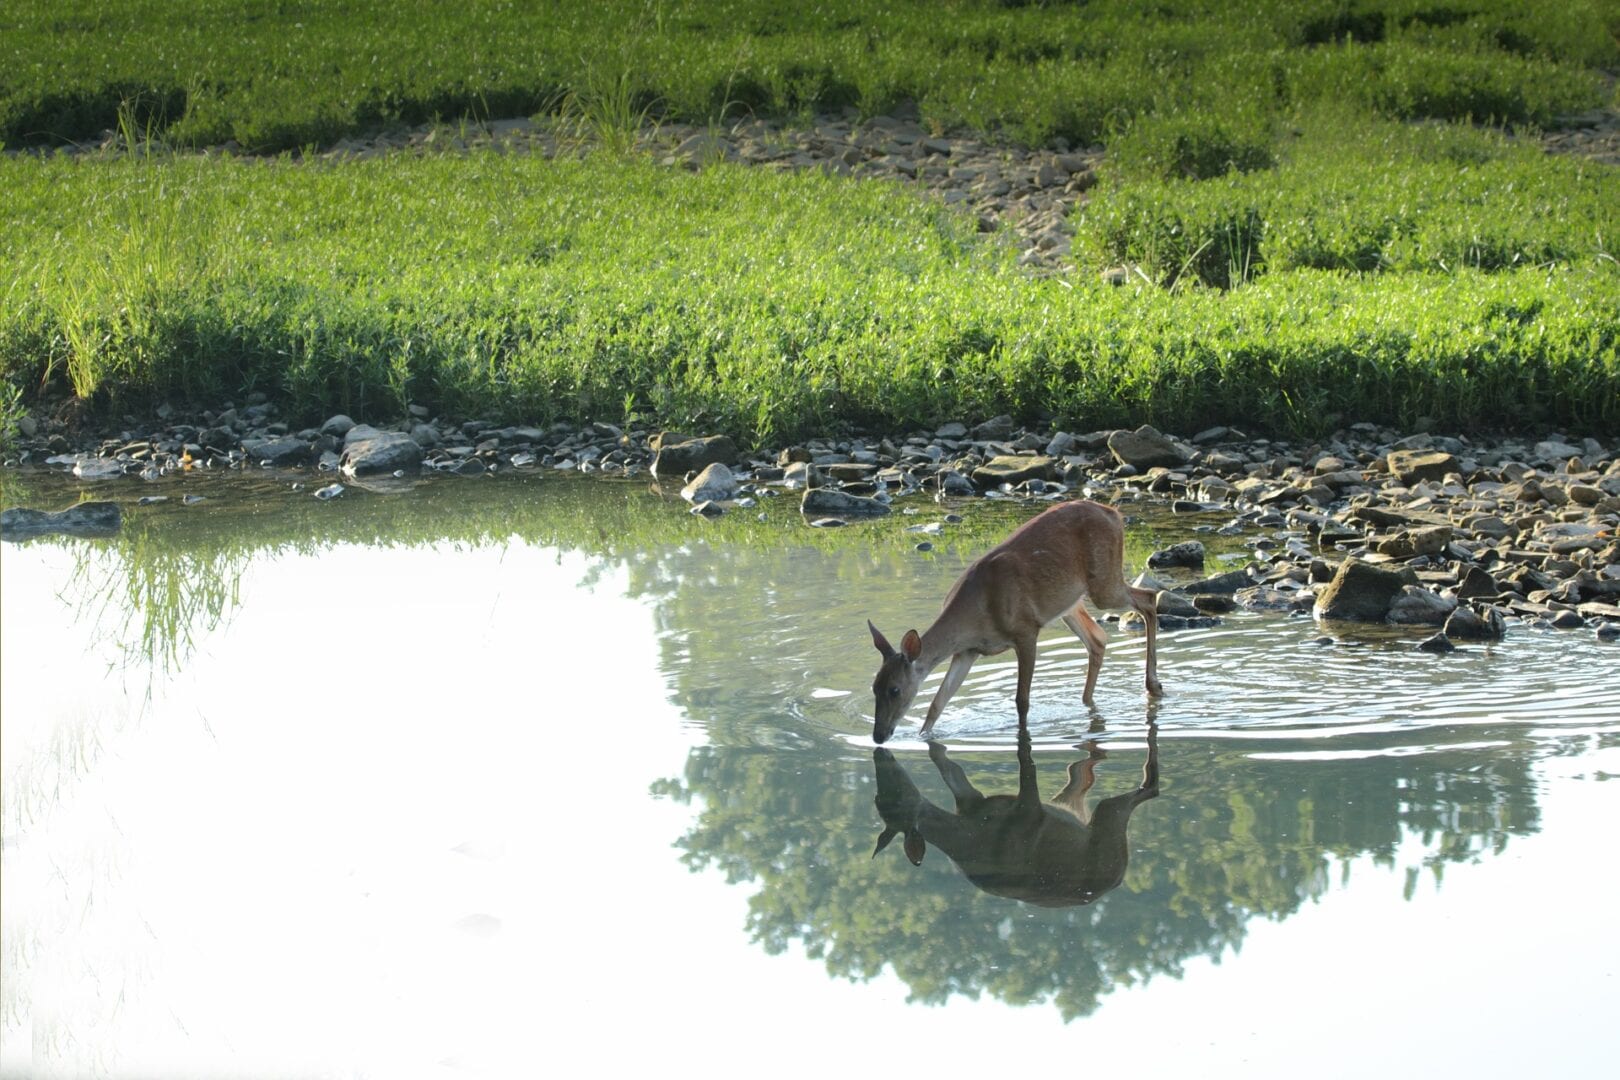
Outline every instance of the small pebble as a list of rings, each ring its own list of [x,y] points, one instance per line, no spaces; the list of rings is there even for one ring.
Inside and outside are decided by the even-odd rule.
[[[1417,644],[1416,650],[1439,654],[1443,654],[1456,651],[1456,646],[1442,633],[1438,633]]]

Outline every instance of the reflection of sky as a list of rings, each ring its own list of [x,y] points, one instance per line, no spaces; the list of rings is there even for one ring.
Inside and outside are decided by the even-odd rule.
[[[1620,788],[1592,777],[1620,772],[1620,749],[1541,762],[1543,833],[1515,839],[1503,855],[1446,867],[1443,891],[1426,881],[1405,901],[1402,873],[1356,859],[1349,882],[1281,923],[1253,922],[1239,954],[1106,997],[1097,1013],[1065,1027],[1053,1008],[1012,1009],[989,999],[910,1009],[898,979],[851,986],[795,951],[770,958],[743,931],[749,887],[686,872],[674,848],[691,810],[647,795],[650,782],[681,774],[699,730],[669,704],[651,610],[624,598],[624,571],[516,543],[504,549],[337,549],[254,562],[241,583],[241,605],[150,698],[82,649],[86,631],[54,598],[72,562],[58,546],[6,547],[0,560],[3,663],[5,1076],[60,1062],[70,1075],[98,1068],[115,1075],[534,1075],[553,1062],[747,1076],[906,1067],[1130,1069],[1236,1075],[1519,1075],[1536,1064],[1591,1064],[1615,1046],[1611,1021],[1620,998],[1620,933],[1593,940],[1593,926],[1612,926],[1613,883],[1606,859]]]

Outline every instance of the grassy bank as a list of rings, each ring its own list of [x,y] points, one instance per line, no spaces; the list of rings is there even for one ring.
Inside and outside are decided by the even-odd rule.
[[[1085,428],[1149,421],[1183,431],[1220,420],[1308,433],[1363,419],[1461,429],[1554,427],[1609,433],[1620,428],[1620,282],[1613,260],[1589,245],[1542,264],[1356,275],[1310,268],[1273,269],[1236,289],[1126,287],[1027,277],[1000,246],[976,238],[971,221],[891,185],[718,166],[695,174],[600,155],[583,161],[483,155],[319,164],[254,159],[148,158],[0,161],[0,184],[14,195],[0,211],[0,265],[9,284],[0,307],[0,370],[16,385],[67,389],[120,411],[176,398],[207,401],[259,388],[309,419],[336,408],[386,418],[412,400],[449,413],[531,419],[624,419],[637,415],[769,441],[855,423],[898,429],[1003,412]]]
[[[1178,0],[1146,5],[1130,0],[1032,4],[981,0],[896,0],[880,5],[853,0],[786,5],[770,0],[600,0],[542,3],[477,0],[399,5],[388,0],[347,0],[343,4],[254,0],[12,0],[0,15],[0,140],[11,146],[94,140],[132,103],[142,123],[182,146],[234,141],[261,152],[318,144],[380,125],[529,114],[614,96],[663,116],[701,122],[742,114],[789,116],[852,106],[872,115],[912,100],[935,126],[1003,127],[1027,142],[1097,143],[1142,117],[1218,117],[1239,127],[1316,101],[1352,102],[1378,116],[1543,124],[1602,101],[1601,84],[1590,69],[1620,62],[1620,14],[1610,0],[1259,0],[1241,5]]]

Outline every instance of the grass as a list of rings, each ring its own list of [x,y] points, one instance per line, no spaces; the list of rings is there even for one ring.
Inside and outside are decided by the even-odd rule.
[[[1187,278],[1225,288],[1265,273],[1308,268],[1384,274],[1478,269],[1485,271],[1612,261],[1610,249],[1620,235],[1620,175],[1613,168],[1573,159],[1548,158],[1535,143],[1513,142],[1495,131],[1453,126],[1416,126],[1328,113],[1311,117],[1302,136],[1289,140],[1275,168],[1221,170],[1212,180],[1165,179],[1160,170],[1127,155],[1111,162],[1109,181],[1077,221],[1079,246],[1093,265],[1131,261],[1165,285]]]
[[[1151,422],[1180,430],[1231,419],[1282,432],[1317,432],[1363,418],[1463,428],[1548,425],[1596,432],[1620,428],[1620,310],[1614,261],[1588,253],[1556,265],[1352,275],[1314,269],[1272,270],[1238,290],[1119,288],[1023,276],[1004,247],[976,239],[971,221],[891,185],[716,165],[695,174],[607,156],[554,161],[492,154],[318,164],[222,158],[6,159],[0,183],[16,195],[0,214],[0,258],[14,281],[0,315],[0,371],[34,391],[58,385],[117,410],[264,390],[310,420],[331,409],[389,417],[414,400],[448,413],[532,419],[621,419],[632,413],[766,442],[859,424],[898,430],[1002,412],[1084,428]]]
[[[1149,422],[1183,430],[1218,421],[1305,435],[1355,420],[1611,432],[1620,427],[1615,169],[1544,156],[1525,133],[1613,98],[1598,72],[1620,64],[1620,12],[1610,0],[1260,0],[1239,10],[1195,0],[1061,4],[835,0],[790,8],[763,0],[610,0],[595,4],[427,3],[405,18],[384,2],[16,0],[0,16],[0,141],[34,149],[113,136],[123,156],[12,155],[0,161],[0,379],[0,438],[24,400],[72,395],[107,417],[164,400],[210,402],[261,390],[309,419],[337,409],[384,420],[417,401],[451,414],[574,420],[643,417],[770,441],[858,424],[896,429],[1000,413],[1083,428]],[[642,133],[672,119],[719,129],[739,115],[804,119],[821,110],[883,113],[908,102],[934,131],[965,126],[1050,149],[1106,142],[1104,181],[1075,220],[1075,275],[1034,281],[962,218],[893,186],[751,172],[711,161],[700,172],[663,171],[635,155]],[[528,112],[545,114],[588,160],[507,159],[495,154],[326,163],[301,152],[347,135],[438,118],[465,126]],[[1104,288],[1093,272],[1124,261],[1162,288]],[[169,149],[226,143],[264,156],[176,157]]]
[[[703,123],[719,112],[788,116],[852,106],[870,115],[913,100],[933,125],[1004,128],[1028,142],[1096,143],[1138,117],[1170,112],[1278,111],[1312,101],[1354,98],[1382,115],[1542,124],[1602,100],[1592,68],[1620,63],[1620,15],[1604,0],[1268,0],[1237,6],[1175,0],[1149,6],[1127,0],[1013,5],[983,0],[894,0],[881,6],[850,0],[786,6],[769,0],[604,0],[522,4],[489,0],[414,4],[407,18],[389,0],[347,0],[342,4],[256,0],[12,0],[0,18],[0,139],[11,146],[96,140],[128,102],[179,146],[235,142],[264,153],[319,144],[382,125],[527,114],[555,108],[570,97],[592,99],[614,83],[631,111],[654,105],[663,117]]]

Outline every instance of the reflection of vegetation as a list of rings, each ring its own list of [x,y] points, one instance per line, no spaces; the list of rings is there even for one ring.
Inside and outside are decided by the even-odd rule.
[[[683,778],[660,785],[659,793],[702,807],[681,845],[691,868],[717,867],[733,882],[756,881],[747,928],[773,954],[798,940],[835,975],[864,980],[891,966],[919,1002],[940,1003],[955,994],[990,994],[1012,1004],[1052,1000],[1067,1020],[1090,1013],[1110,989],[1180,972],[1189,957],[1218,957],[1240,944],[1249,918],[1286,916],[1327,890],[1334,861],[1367,855],[1391,864],[1403,836],[1421,836],[1436,874],[1446,862],[1465,858],[1535,829],[1538,817],[1524,756],[1497,755],[1483,762],[1473,751],[1302,763],[1258,761],[1219,743],[1178,739],[1165,754],[1166,790],[1152,812],[1133,822],[1131,864],[1124,886],[1089,906],[1046,911],[979,892],[943,860],[928,860],[916,871],[900,859],[871,858],[873,787],[858,764],[809,753],[771,752],[716,746],[693,752]],[[1009,790],[1015,783],[1005,762],[985,769],[984,789]]]
[[[631,565],[638,594],[676,599],[676,586],[712,587],[725,561],[711,558],[711,544],[780,554],[794,550],[834,552],[840,566],[873,568],[874,552],[891,575],[901,558],[919,558],[904,524],[939,517],[934,504],[920,498],[912,502],[926,513],[859,525],[840,531],[804,529],[791,496],[764,500],[761,511],[737,511],[714,522],[692,517],[680,499],[642,484],[544,478],[533,474],[480,481],[443,478],[385,496],[354,488],[333,505],[290,491],[289,479],[269,480],[251,474],[175,476],[149,487],[97,488],[95,497],[122,501],[126,525],[114,539],[93,542],[43,538],[32,543],[72,544],[77,561],[66,599],[132,658],[171,671],[188,657],[194,635],[217,629],[236,605],[239,579],[254,559],[286,552],[310,553],[339,543],[398,548],[431,544],[504,544],[514,540],[588,553],[602,559],[594,574],[619,561]],[[997,502],[970,511],[937,558],[955,558],[954,547],[980,548],[1031,510]],[[6,505],[68,506],[83,488],[56,474],[14,473],[6,477]],[[132,504],[135,492],[170,494],[169,502],[147,507]],[[208,502],[192,508],[179,504],[181,491],[206,494]],[[1138,533],[1132,555],[1140,564],[1150,537]]]

